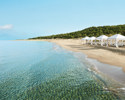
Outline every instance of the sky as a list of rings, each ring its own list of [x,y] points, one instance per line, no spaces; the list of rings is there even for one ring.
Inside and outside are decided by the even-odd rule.
[[[40,36],[45,36],[55,34],[71,32],[81,30],[92,26],[96,26],[113,25],[125,24],[125,0],[0,0],[0,40],[19,39],[23,39]]]

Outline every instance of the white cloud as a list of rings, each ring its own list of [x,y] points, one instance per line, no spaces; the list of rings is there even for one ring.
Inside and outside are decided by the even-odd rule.
[[[14,28],[13,27],[13,25],[9,24],[1,26],[0,25],[0,30],[6,30]]]

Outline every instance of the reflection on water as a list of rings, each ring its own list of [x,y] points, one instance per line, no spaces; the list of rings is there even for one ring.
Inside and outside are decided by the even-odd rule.
[[[0,100],[23,100],[21,99],[27,100],[25,99],[32,100],[53,100],[57,99],[58,100],[62,99],[65,100],[69,99],[82,100],[96,100],[94,99],[101,100],[119,100],[120,98],[119,94],[115,91],[112,91],[107,84],[108,83],[104,80],[98,75],[89,70],[89,68],[86,64],[86,63],[81,62],[75,55],[75,53],[73,54],[65,50],[64,50],[57,46],[47,42],[43,42],[13,41],[1,41],[0,44],[0,48],[2,48],[0,51]]]

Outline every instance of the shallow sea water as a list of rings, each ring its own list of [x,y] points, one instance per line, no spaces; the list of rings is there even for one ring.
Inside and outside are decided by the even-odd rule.
[[[115,87],[111,86],[111,82],[108,81],[108,79],[104,79],[102,76],[91,70],[92,65],[87,62],[81,54],[72,52],[70,52],[52,43],[47,42],[31,41],[0,41],[0,100],[119,100],[123,99],[122,95]],[[117,85],[116,83],[114,86]]]

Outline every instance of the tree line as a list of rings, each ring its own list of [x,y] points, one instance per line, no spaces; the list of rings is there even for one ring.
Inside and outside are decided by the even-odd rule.
[[[120,34],[125,35],[125,25],[116,25],[112,26],[106,26],[92,27],[87,28],[83,30],[69,33],[61,34],[47,36],[43,36],[32,38],[30,39],[55,39],[59,38],[64,39],[70,39],[81,38],[87,36],[92,37],[90,36],[94,36],[97,37],[101,35],[105,35],[110,36],[116,34]]]

